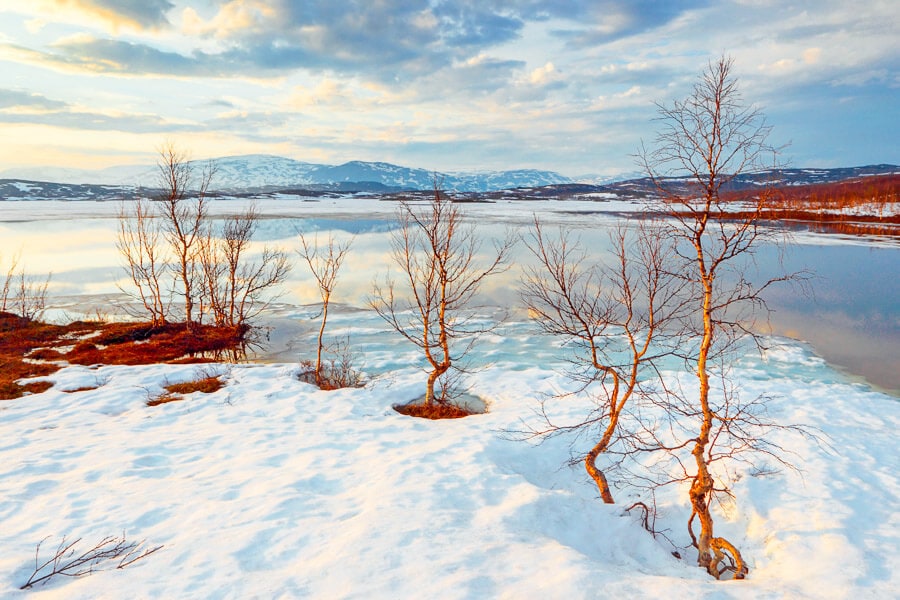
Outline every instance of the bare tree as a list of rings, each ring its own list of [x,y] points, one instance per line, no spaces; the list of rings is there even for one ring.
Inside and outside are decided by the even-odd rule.
[[[472,225],[465,223],[461,208],[440,191],[439,182],[435,180],[432,200],[425,206],[417,206],[408,201],[401,201],[398,211],[400,227],[392,237],[392,256],[403,275],[403,283],[407,295],[398,298],[396,282],[389,277],[384,285],[374,284],[370,305],[389,325],[423,352],[430,368],[424,404],[446,403],[450,400],[448,386],[441,386],[439,394],[435,393],[435,384],[453,368],[458,368],[478,335],[486,330],[484,325],[476,323],[470,310],[471,302],[484,279],[507,268],[506,261],[513,242],[511,235],[497,244],[484,265],[477,264],[481,243]]]
[[[11,308],[10,301],[10,291],[14,280],[16,269],[18,265],[19,255],[13,255],[5,276],[2,288],[0,288],[0,311],[6,312]]]
[[[243,326],[270,303],[272,290],[284,281],[290,270],[290,265],[284,252],[265,245],[261,252],[254,257],[250,255],[250,246],[259,221],[259,215],[254,205],[250,206],[245,212],[226,219],[219,238],[208,226],[198,243],[200,248],[199,259],[203,276],[202,293],[199,297],[213,315],[216,325]]]
[[[216,325],[244,326],[273,300],[273,289],[284,281],[291,267],[284,252],[268,246],[253,255],[251,245],[259,220],[255,205],[238,215],[227,218],[218,232],[207,212],[207,194],[217,167],[210,162],[196,175],[194,164],[171,142],[160,150],[159,173],[162,193],[150,203],[136,199],[131,210],[122,209],[117,243],[137,292],[133,295],[140,299],[155,325],[164,324],[169,315],[172,296],[177,295],[183,298],[185,325],[191,327],[210,313]],[[172,272],[175,284],[165,291],[164,282],[166,271]]]
[[[32,276],[26,274],[24,265],[20,266],[20,255],[16,254],[12,257],[0,291],[0,311],[11,311],[26,319],[31,320],[39,318],[46,309],[48,288],[52,274],[48,274],[46,279],[42,281]]]
[[[158,166],[159,184],[162,191],[155,200],[161,220],[161,230],[170,247],[174,260],[173,269],[180,288],[177,293],[184,300],[185,324],[192,327],[194,316],[194,306],[197,301],[197,292],[195,288],[199,283],[200,275],[198,265],[199,248],[207,215],[206,197],[216,170],[215,164],[207,163],[197,174],[195,164],[190,161],[186,153],[178,149],[174,143],[168,142],[160,149]]]
[[[314,372],[316,384],[321,387],[324,381],[323,374],[323,340],[331,297],[337,280],[338,273],[345,257],[352,243],[352,240],[342,244],[334,240],[333,236],[328,236],[327,245],[320,248],[317,235],[310,243],[301,231],[299,235],[301,246],[298,252],[307,264],[309,269],[316,281],[322,303],[321,323],[317,339],[317,352]]]
[[[165,290],[163,278],[168,269],[168,264],[165,259],[165,251],[161,244],[160,221],[153,216],[150,207],[144,199],[138,197],[128,208],[124,203],[119,212],[119,224],[116,246],[124,260],[132,282],[137,292],[125,292],[140,301],[151,320],[152,326],[162,326],[167,320],[172,298]]]
[[[613,245],[612,264],[587,263],[587,254],[570,234],[561,230],[557,239],[549,239],[537,218],[526,244],[539,263],[536,267],[528,267],[523,278],[521,294],[530,315],[547,334],[563,337],[575,343],[572,376],[583,383],[579,391],[591,388],[596,406],[581,423],[563,426],[555,426],[544,411],[547,428],[533,434],[548,435],[596,428],[598,437],[584,459],[585,470],[597,485],[602,501],[612,504],[614,500],[606,476],[597,463],[599,456],[608,451],[613,444],[631,435],[631,431],[619,432],[620,423],[633,397],[656,393],[652,381],[657,378],[656,361],[674,352],[667,343],[673,322],[679,319],[684,308],[680,293],[681,281],[667,270],[670,248],[665,237],[659,235],[658,223],[643,222],[620,226],[610,236]]]
[[[677,460],[684,476],[676,478],[690,482],[691,515],[688,528],[698,552],[698,564],[717,577],[729,570],[740,579],[748,571],[739,551],[730,541],[715,535],[711,504],[718,494],[728,493],[727,483],[711,468],[717,461],[729,462],[745,451],[761,451],[775,457],[781,449],[763,439],[767,423],[760,417],[765,399],[742,400],[728,375],[730,353],[742,339],[754,339],[752,321],[758,310],[766,308],[762,294],[769,286],[792,278],[787,274],[755,283],[750,275],[754,250],[770,233],[759,222],[768,194],[759,192],[754,210],[744,211],[738,216],[729,215],[720,193],[739,174],[763,170],[777,151],[767,141],[770,131],[761,112],[743,102],[730,58],[723,57],[709,64],[686,99],[670,106],[658,105],[661,125],[653,152],[642,150],[639,157],[666,202],[672,225],[669,232],[678,242],[671,256],[671,271],[682,275],[695,309],[687,325],[694,333],[695,345],[683,355],[698,379],[698,391],[695,399],[675,389],[665,405],[670,414],[696,424],[685,441],[675,445],[690,449],[690,458]],[[668,179],[669,175],[688,176],[688,185]],[[700,523],[700,534],[695,536],[692,527],[695,517]]]

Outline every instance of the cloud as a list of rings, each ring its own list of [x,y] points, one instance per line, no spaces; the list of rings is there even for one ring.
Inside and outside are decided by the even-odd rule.
[[[7,45],[2,47],[6,53],[25,61],[66,70],[82,71],[137,76],[156,75],[179,76],[204,76],[219,77],[239,74],[242,70],[240,65],[234,64],[220,56],[210,56],[200,51],[188,56],[174,52],[164,51],[145,44],[108,39],[98,39],[91,36],[79,35],[58,42],[52,46],[54,51],[44,52],[19,46]]]
[[[49,99],[39,94],[18,90],[0,89],[0,110],[19,109],[46,111],[51,111],[66,108],[68,104],[61,101]]]
[[[88,19],[100,20],[115,30],[124,27],[140,30],[145,29],[161,29],[170,25],[166,14],[176,6],[169,0],[37,0],[37,8],[45,13],[49,17],[58,17],[60,13],[70,13],[82,16]]]
[[[556,35],[566,40],[572,48],[587,48],[601,45],[630,36],[636,35],[659,28],[674,21],[686,13],[710,5],[710,0],[688,0],[681,2],[660,2],[656,0],[636,0],[629,2],[607,0],[590,3],[590,9],[580,5],[580,23],[585,25],[574,29],[558,29]]]
[[[18,90],[0,89],[0,123],[15,124],[33,124],[78,129],[106,131],[126,131],[142,133],[190,129],[185,123],[175,123],[158,116],[120,113],[108,113],[82,110],[66,102],[49,98],[39,94]]]
[[[813,64],[818,63],[820,59],[822,54],[822,49],[817,47],[808,48],[802,52],[802,59],[804,63],[809,64]]]
[[[299,70],[364,74],[368,78],[384,81],[409,81],[466,60],[520,36],[527,19],[562,12],[558,2],[529,2],[520,8],[516,2],[502,1],[446,0],[429,3],[398,2],[339,3],[332,0],[307,0],[301,3],[287,0],[224,0],[213,15],[204,15],[189,5],[180,12],[181,43],[163,49],[154,39],[98,38],[60,41],[48,50],[32,50],[29,58],[58,67],[119,74],[230,77],[234,76],[273,77]],[[84,10],[100,11],[110,18],[129,19],[145,27],[166,25],[173,5],[167,0],[153,0],[145,4],[139,0],[71,0]]]
[[[543,67],[540,67],[531,71],[529,78],[530,83],[540,86],[545,85],[554,81],[558,78],[558,73],[553,63],[548,61]]]

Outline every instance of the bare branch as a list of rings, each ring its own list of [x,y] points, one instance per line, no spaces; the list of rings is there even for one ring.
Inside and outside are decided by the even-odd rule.
[[[122,569],[160,550],[162,545],[151,548],[144,548],[145,540],[138,542],[128,542],[123,531],[121,538],[113,536],[105,537],[92,547],[76,555],[75,547],[81,542],[81,537],[69,542],[64,536],[53,554],[41,563],[40,554],[41,546],[46,539],[38,543],[35,550],[34,571],[20,589],[28,589],[39,583],[44,584],[54,576],[81,577],[103,569],[104,564],[117,559],[115,569]]]

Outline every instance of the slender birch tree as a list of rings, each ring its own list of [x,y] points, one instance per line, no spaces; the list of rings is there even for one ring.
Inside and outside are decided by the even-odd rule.
[[[755,451],[777,457],[781,449],[764,439],[768,424],[760,417],[761,399],[743,400],[728,376],[732,351],[744,340],[760,341],[752,331],[755,314],[766,309],[763,292],[774,283],[794,278],[789,274],[759,281],[750,274],[755,248],[772,237],[772,231],[762,226],[761,217],[769,198],[764,188],[760,190],[750,207],[744,206],[739,216],[732,216],[721,194],[737,175],[770,169],[778,151],[767,142],[771,129],[760,112],[742,99],[731,58],[723,57],[709,64],[686,99],[658,105],[660,128],[652,151],[642,150],[639,157],[665,203],[670,221],[669,234],[677,241],[669,268],[683,278],[695,309],[685,324],[696,342],[683,355],[697,377],[697,397],[673,392],[665,406],[669,413],[696,426],[684,443],[690,450],[690,462],[679,462],[684,476],[676,479],[688,482],[692,513],[687,527],[698,552],[698,564],[717,578],[730,571],[734,578],[743,578],[748,569],[738,549],[728,540],[715,534],[711,505],[718,494],[729,493],[727,485],[712,468],[714,464],[736,460],[741,453]],[[701,528],[695,536],[693,529],[695,519]]]
[[[465,221],[461,205],[454,202],[441,191],[439,182],[435,180],[432,200],[422,207],[409,201],[401,201],[398,211],[399,228],[394,233],[392,240],[392,257],[402,274],[402,287],[389,277],[384,284],[375,283],[370,305],[391,327],[423,352],[429,368],[424,405],[448,404],[451,395],[446,386],[435,387],[453,369],[457,369],[480,333],[484,333],[489,328],[474,319],[471,304],[481,284],[490,276],[505,270],[513,240],[511,236],[497,243],[484,262],[478,261],[482,244],[473,225]]]

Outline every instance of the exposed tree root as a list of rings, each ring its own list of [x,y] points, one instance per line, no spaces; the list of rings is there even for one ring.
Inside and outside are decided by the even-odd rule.
[[[724,573],[731,571],[733,575],[732,579],[744,579],[749,570],[736,547],[724,538],[716,537],[711,540],[710,544],[714,557],[709,567],[710,574],[720,580]],[[727,561],[728,564],[722,564]]]

